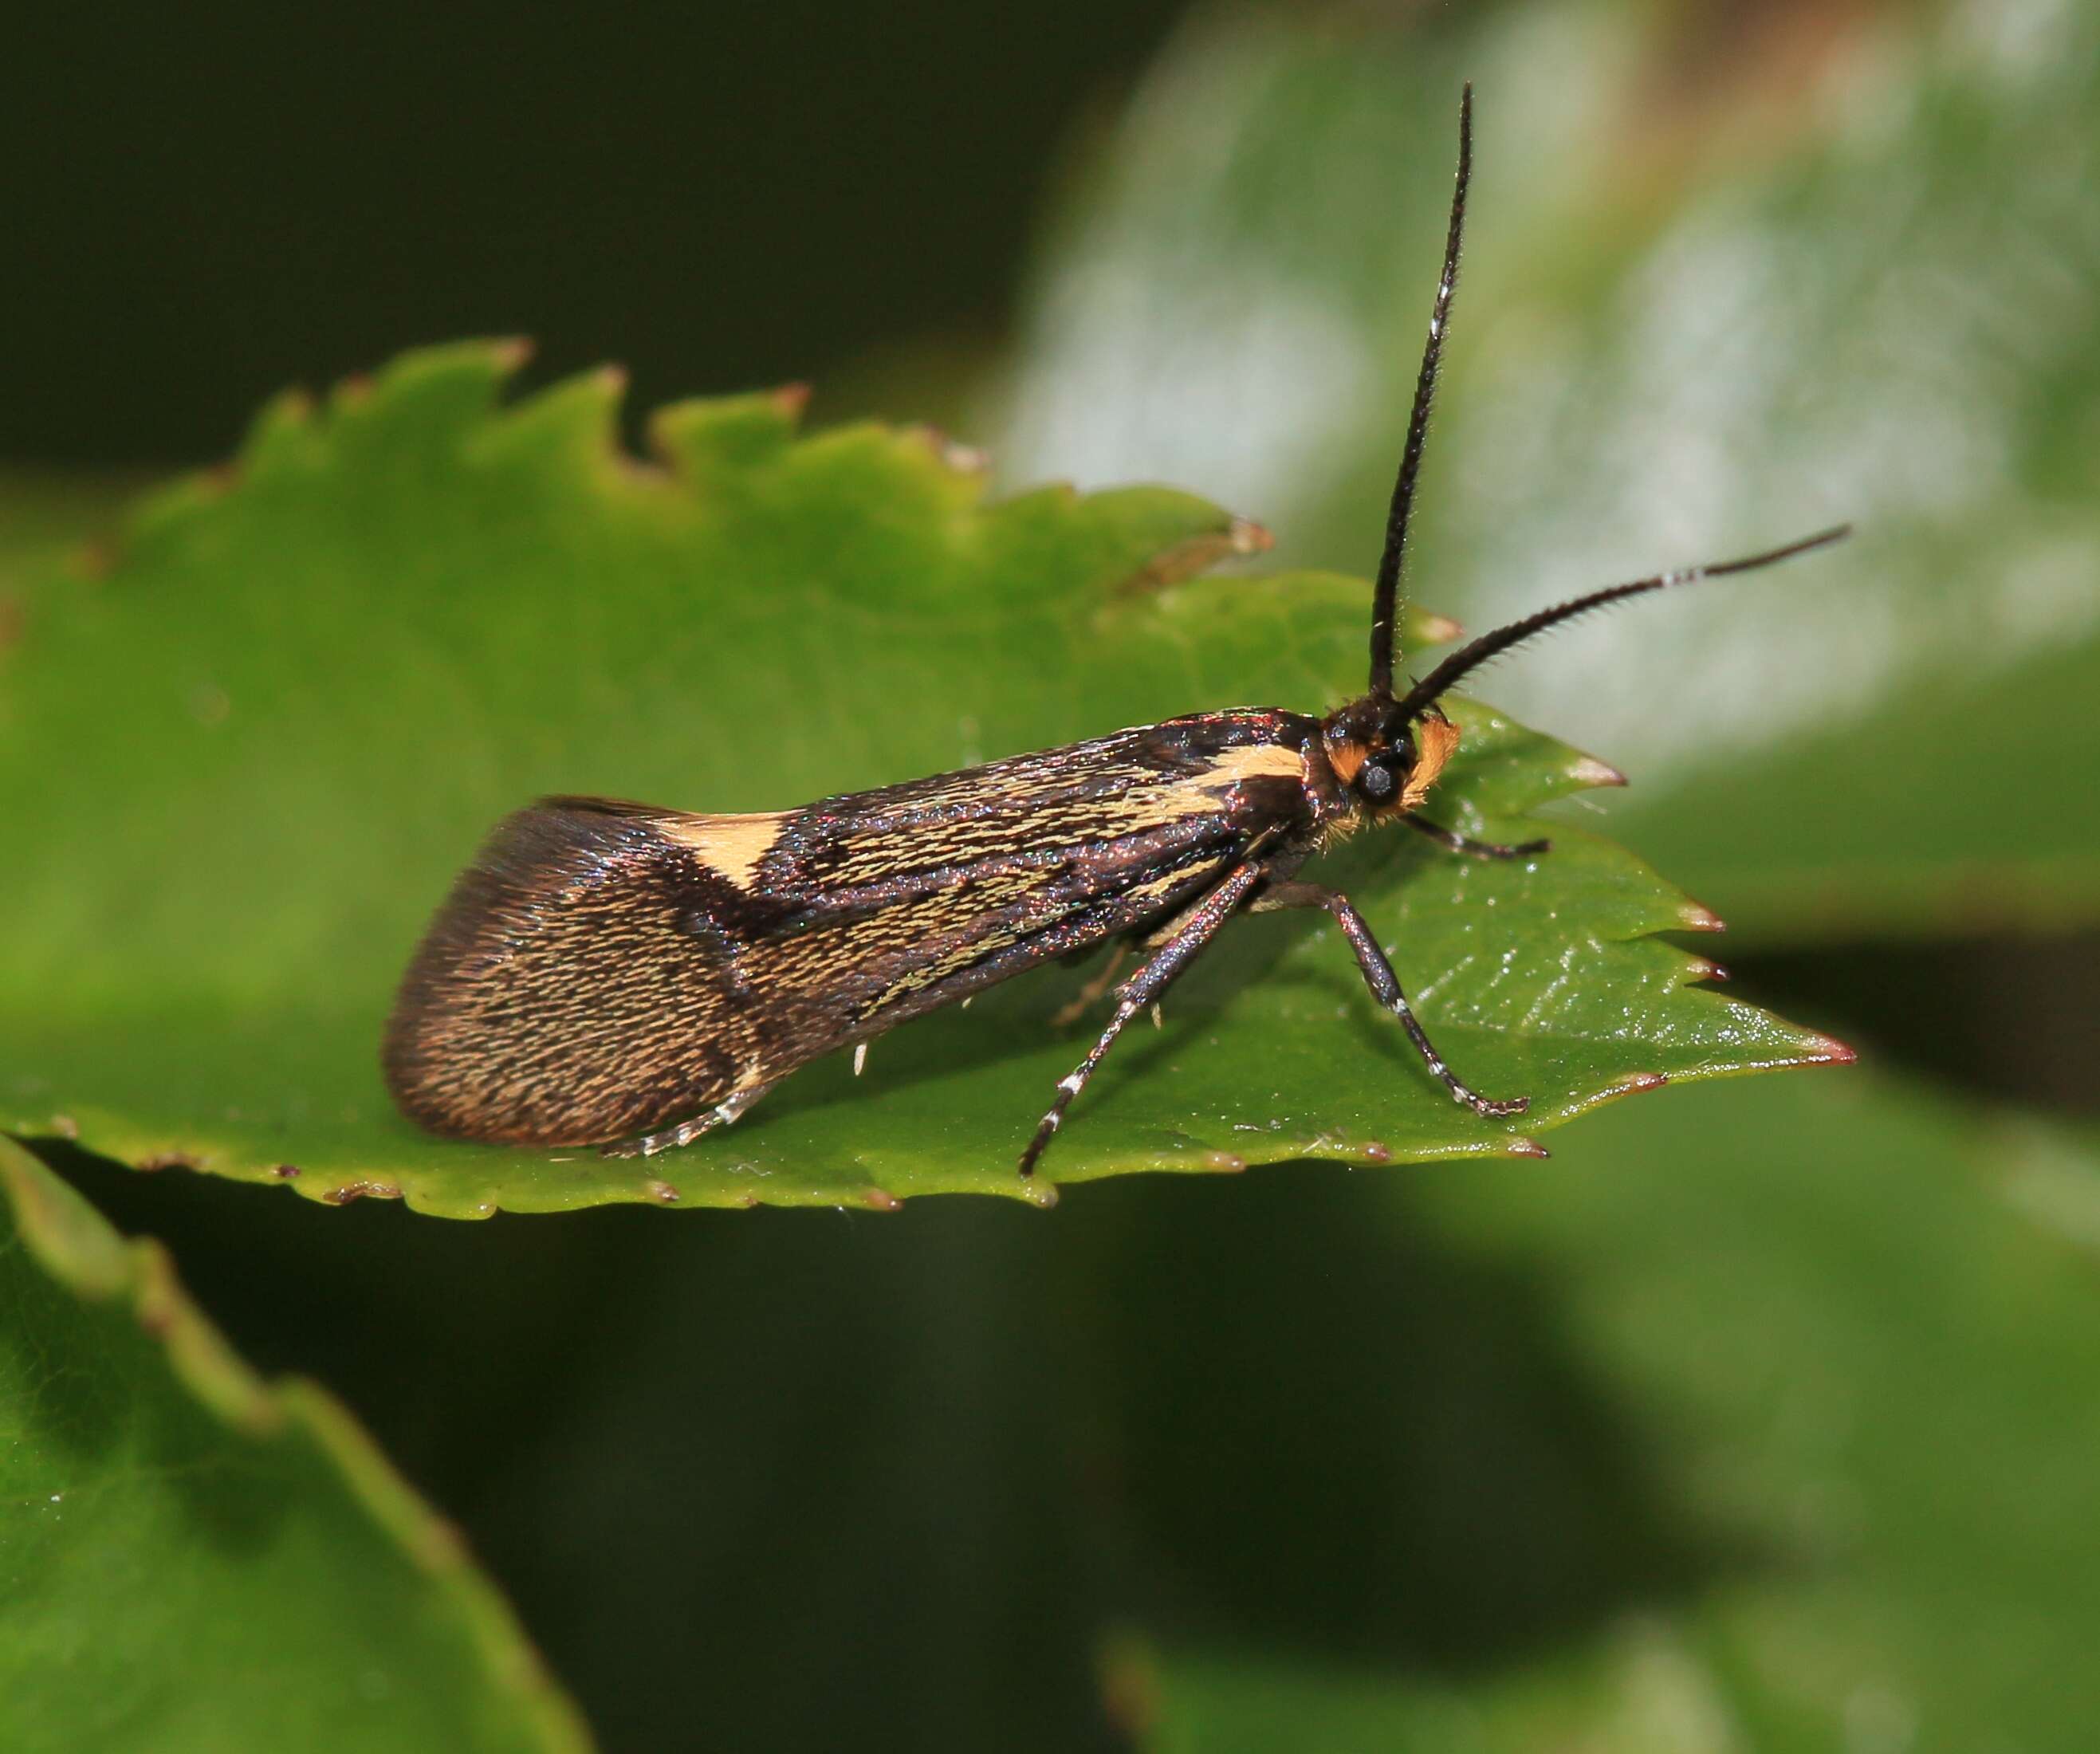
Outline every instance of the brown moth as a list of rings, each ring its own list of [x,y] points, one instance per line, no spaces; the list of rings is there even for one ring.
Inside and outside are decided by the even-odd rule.
[[[1042,964],[1114,943],[1141,946],[1145,960],[1118,988],[1109,1024],[1057,1093],[1019,1157],[1026,1175],[1117,1037],[1238,914],[1291,908],[1324,909],[1343,929],[1367,985],[1455,1100],[1491,1117],[1522,1113],[1529,1100],[1479,1095],[1447,1065],[1424,1033],[1373,932],[1345,895],[1297,876],[1312,854],[1353,830],[1401,822],[1462,857],[1508,860],[1546,853],[1544,840],[1511,846],[1475,842],[1419,814],[1460,735],[1437,704],[1467,673],[1535,633],[1617,599],[1766,566],[1841,538],[1841,527],[1754,556],[1621,584],[1547,608],[1468,643],[1397,694],[1393,636],[1410,517],[1458,271],[1471,161],[1471,87],[1461,102],[1459,158],[1444,260],[1374,588],[1367,692],[1324,718],[1272,707],[1209,711],[945,774],[764,814],[710,816],[589,797],[547,798],[501,822],[438,912],[408,971],[385,1038],[383,1069],[399,1106],[432,1130],[465,1138],[646,1154],[686,1143],[736,1117],[796,1067]]]

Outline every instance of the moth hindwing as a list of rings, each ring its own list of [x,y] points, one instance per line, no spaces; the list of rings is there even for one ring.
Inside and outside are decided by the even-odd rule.
[[[1442,268],[1373,593],[1369,685],[1362,695],[1321,717],[1270,707],[1209,712],[779,813],[707,816],[590,797],[548,798],[501,822],[433,919],[404,978],[382,1048],[388,1086],[408,1115],[441,1134],[530,1144],[597,1144],[618,1153],[677,1147],[737,1117],[797,1066],[1039,965],[1115,943],[1141,950],[1094,1044],[1058,1088],[1019,1157],[1027,1174],[1118,1035],[1239,913],[1317,907],[1337,922],[1374,998],[1391,1012],[1450,1097],[1489,1119],[1521,1114],[1528,1100],[1477,1095],[1436,1052],[1370,928],[1344,894],[1297,876],[1308,858],[1355,829],[1401,822],[1460,857],[1516,860],[1544,854],[1547,843],[1481,844],[1421,814],[1459,738],[1439,702],[1478,666],[1545,628],[1619,599],[1763,566],[1838,539],[1842,527],[1743,559],[1660,574],[1559,603],[1471,641],[1398,694],[1394,641],[1412,505],[1458,276],[1471,164],[1471,87],[1461,99],[1459,157]]]

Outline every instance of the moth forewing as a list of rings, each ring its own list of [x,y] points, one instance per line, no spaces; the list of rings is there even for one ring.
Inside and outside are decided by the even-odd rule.
[[[501,823],[437,914],[404,981],[384,1049],[388,1083],[408,1113],[435,1130],[475,1139],[557,1145],[695,1135],[803,1064],[1051,959],[1083,953],[1114,936],[1149,931],[1185,909],[1264,837],[1310,814],[1304,754],[1317,722],[1295,714],[1209,713],[778,813],[699,816],[602,799],[549,798]]]

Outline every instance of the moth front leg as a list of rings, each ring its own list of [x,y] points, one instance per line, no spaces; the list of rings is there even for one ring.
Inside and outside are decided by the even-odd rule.
[[[1476,858],[1500,861],[1512,860],[1546,853],[1551,849],[1551,840],[1542,838],[1513,845],[1476,840],[1417,815],[1409,814],[1403,818],[1408,826],[1453,852]]]
[[[1498,1100],[1480,1097],[1451,1072],[1410,1007],[1396,976],[1363,918],[1343,894],[1317,884],[1295,882],[1271,885],[1250,910],[1254,912],[1316,907],[1328,912],[1341,928],[1354,951],[1366,985],[1381,1005],[1395,1014],[1433,1074],[1445,1085],[1454,1098],[1485,1118],[1503,1118],[1526,1112],[1529,1097]]]
[[[1239,866],[1210,893],[1182,915],[1171,936],[1118,989],[1118,1003],[1107,1026],[1077,1069],[1058,1085],[1058,1093],[1020,1157],[1019,1170],[1023,1176],[1032,1174],[1036,1161],[1060,1127],[1065,1111],[1084,1086],[1129,1020],[1153,1002],[1211,940],[1266,874],[1259,862]]]

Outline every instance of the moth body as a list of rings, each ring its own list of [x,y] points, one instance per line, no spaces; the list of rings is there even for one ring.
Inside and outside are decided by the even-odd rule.
[[[1048,960],[1084,953],[1112,936],[1146,932],[1175,914],[1255,848],[1305,850],[1349,806],[1326,756],[1319,721],[1280,710],[1206,713],[772,814],[711,817],[595,798],[547,798],[501,823],[437,914],[406,977],[383,1054],[388,1082],[404,1109],[435,1131],[511,1143],[571,1144],[619,1140],[755,1095],[800,1065]]]

